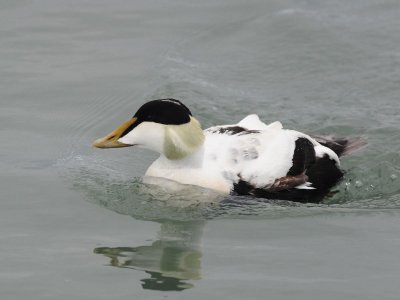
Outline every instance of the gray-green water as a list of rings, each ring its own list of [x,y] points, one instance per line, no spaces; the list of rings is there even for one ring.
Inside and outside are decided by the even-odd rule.
[[[364,299],[398,299],[400,274],[399,248],[400,244],[400,133],[400,4],[397,0],[313,1],[220,0],[216,1],[99,1],[2,0],[0,4],[0,234],[0,299]],[[90,143],[130,117],[144,101],[160,97],[175,97],[183,100],[204,126],[236,122],[247,114],[257,112],[265,122],[281,120],[285,126],[311,133],[364,136],[370,141],[367,148],[342,161],[347,177],[337,188],[339,192],[320,205],[301,205],[284,202],[262,202],[244,198],[220,199],[221,203],[205,204],[203,200],[216,196],[211,192],[196,188],[174,192],[141,183],[140,177],[156,155],[139,149],[101,151],[90,148]]]

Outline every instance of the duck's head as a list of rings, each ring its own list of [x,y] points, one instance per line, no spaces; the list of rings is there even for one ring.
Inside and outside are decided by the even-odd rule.
[[[93,146],[99,148],[116,148],[132,146],[137,146],[155,151],[165,155],[169,159],[181,159],[191,154],[203,144],[204,140],[204,135],[199,122],[193,117],[189,109],[178,100],[172,99],[161,99],[148,102],[141,106],[134,116],[129,120],[121,125],[105,137],[99,139],[94,142]]]

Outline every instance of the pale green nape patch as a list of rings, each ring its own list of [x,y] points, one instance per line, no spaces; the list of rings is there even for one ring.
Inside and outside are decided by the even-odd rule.
[[[184,158],[192,153],[203,144],[205,138],[200,123],[194,118],[192,116],[190,122],[186,124],[176,125],[165,125],[164,155],[169,159],[175,160]]]

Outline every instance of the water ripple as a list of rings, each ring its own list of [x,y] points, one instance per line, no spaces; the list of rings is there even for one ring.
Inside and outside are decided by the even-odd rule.
[[[131,216],[137,219],[162,222],[168,220],[190,221],[195,220],[222,219],[255,219],[311,216],[320,214],[335,213],[357,213],[393,209],[400,209],[400,193],[396,184],[397,178],[389,180],[395,182],[389,193],[383,194],[382,189],[373,188],[366,184],[365,186],[347,177],[342,184],[338,186],[336,191],[321,204],[302,204],[288,201],[276,200],[268,200],[242,196],[225,196],[203,188],[173,183],[159,185],[146,183],[139,177],[134,177],[128,172],[121,169],[113,162],[101,160],[98,156],[75,156],[58,161],[58,164],[61,174],[74,189],[84,194],[87,200],[118,213]]]

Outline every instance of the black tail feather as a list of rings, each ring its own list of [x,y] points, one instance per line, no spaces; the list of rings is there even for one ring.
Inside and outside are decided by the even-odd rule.
[[[367,140],[361,137],[347,138],[337,138],[330,136],[314,136],[313,138],[322,145],[327,147],[332,150],[340,157],[350,154],[364,147],[368,144]]]

